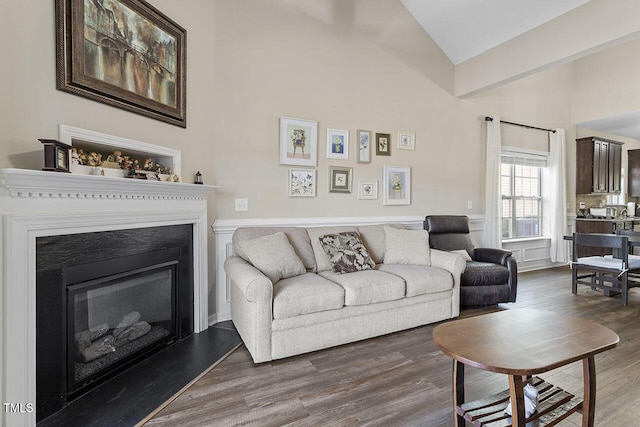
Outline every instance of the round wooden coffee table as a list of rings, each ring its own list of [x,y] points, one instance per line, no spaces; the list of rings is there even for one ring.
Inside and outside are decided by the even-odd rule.
[[[596,387],[595,354],[614,348],[619,342],[619,336],[609,329],[592,321],[540,310],[524,309],[512,309],[479,316],[451,321],[437,326],[432,333],[434,341],[444,353],[453,358],[453,390],[454,426],[465,426],[465,419],[477,426],[501,425],[525,426],[526,422],[537,420],[536,426],[552,426],[576,411],[582,410],[584,427],[594,425]],[[464,403],[464,364],[480,369],[509,375],[509,390],[474,402]],[[584,390],[584,400],[533,376],[581,360],[583,361]],[[539,390],[539,404],[536,412],[529,418],[525,420],[523,389],[527,381]],[[515,403],[512,407],[513,418],[503,414],[510,398]]]

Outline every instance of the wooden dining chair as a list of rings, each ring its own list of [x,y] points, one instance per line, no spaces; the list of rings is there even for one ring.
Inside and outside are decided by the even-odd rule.
[[[640,231],[632,230],[616,230],[615,233],[617,235],[627,236],[629,239],[629,255],[635,255],[635,248],[639,246],[638,242],[640,242]],[[631,243],[635,241],[635,244]]]
[[[602,289],[607,296],[622,294],[622,301],[624,306],[628,306],[628,292],[630,288],[640,286],[640,256],[629,254],[629,237],[625,235],[573,233],[573,250],[571,266],[572,272],[572,293],[577,294],[577,284],[589,286],[593,289]],[[612,255],[580,257],[579,246],[587,247],[611,248]]]

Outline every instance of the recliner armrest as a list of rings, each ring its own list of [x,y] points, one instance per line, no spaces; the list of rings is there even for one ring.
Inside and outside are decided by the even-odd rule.
[[[472,257],[474,261],[483,262],[487,262],[499,264],[507,266],[508,258],[512,256],[512,252],[506,250],[494,248],[475,248],[474,253]]]

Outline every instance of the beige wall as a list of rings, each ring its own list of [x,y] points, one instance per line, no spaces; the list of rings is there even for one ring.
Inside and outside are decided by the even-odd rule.
[[[500,115],[503,119],[550,128],[561,127],[567,130],[569,171],[568,180],[569,196],[573,194],[575,169],[575,130],[571,124],[572,65],[559,66],[465,99],[453,97],[453,66],[398,0],[197,0],[186,2],[155,0],[150,2],[188,30],[188,127],[184,129],[55,90],[54,2],[27,0],[4,7],[0,35],[13,43],[4,43],[7,60],[0,69],[6,85],[1,86],[0,123],[0,167],[41,168],[42,156],[38,138],[57,137],[57,126],[61,123],[183,150],[183,181],[190,181],[195,170],[201,170],[205,183],[221,185],[209,204],[209,220],[290,217],[386,216],[418,216],[437,213],[484,214],[485,115]],[[287,193],[288,166],[278,164],[279,119],[282,115],[319,121],[317,187],[316,198],[288,198]],[[412,166],[412,204],[408,206],[382,206],[382,200],[358,200],[356,194],[328,193],[328,169],[330,165],[354,167],[354,185],[360,180],[381,180],[384,164]],[[371,164],[356,164],[354,139],[356,128],[393,134],[392,157],[374,157]],[[349,129],[352,141],[349,160],[326,160],[326,128]],[[416,151],[402,151],[395,147],[398,130],[416,132]],[[249,198],[249,212],[234,212],[234,198]],[[467,209],[469,199],[474,207]]]
[[[196,170],[202,171],[205,182],[222,186],[210,203],[210,219],[273,217],[422,215],[432,213],[460,213],[479,214],[483,213],[484,116],[499,114],[505,119],[547,127],[571,128],[567,68],[560,67],[464,100],[452,97],[454,72],[452,65],[398,0],[319,1],[315,0],[245,0],[191,1],[185,5],[168,0],[153,0],[154,5],[188,30],[188,128],[183,129],[56,90],[53,4],[29,0],[12,4],[4,17],[3,36],[8,40],[16,33],[24,36],[8,46],[8,57],[16,59],[2,69],[11,85],[3,86],[2,123],[0,167],[40,168],[41,164],[39,137],[55,137],[60,123],[181,149],[183,153],[183,180],[188,181]],[[300,199],[287,197],[288,166],[278,164],[279,116],[291,116],[319,121],[318,143],[317,197]],[[384,164],[412,166],[412,204],[408,206],[383,206],[381,201],[358,200],[355,194],[328,193],[328,167],[334,165],[354,167],[354,188],[359,180],[381,180]],[[357,128],[392,133],[392,157],[374,157],[371,164],[356,164],[353,140],[348,161],[325,159],[326,128],[349,129],[353,138]],[[416,151],[402,151],[395,147],[398,130],[416,132]],[[249,198],[249,212],[234,212],[234,198]],[[470,199],[474,209],[466,209]]]
[[[214,169],[211,161],[215,152],[213,133],[214,105],[218,102],[212,85],[214,65],[214,35],[209,17],[214,16],[215,4],[208,0],[190,0],[186,8],[184,3],[167,0],[153,0],[153,4],[188,30],[188,83],[187,128],[183,129],[86,99],[56,90],[55,75],[55,29],[53,1],[27,0],[5,4],[1,15],[0,36],[3,41],[4,59],[0,68],[0,77],[4,84],[0,85],[0,168],[10,167],[36,169],[42,168],[42,149],[38,138],[58,138],[58,124],[64,124],[182,150],[183,181],[191,182],[196,171],[201,170],[206,183],[214,183]],[[214,193],[209,201],[209,223],[214,221],[216,208]],[[213,283],[212,262],[209,277]],[[213,245],[209,244],[209,252],[213,254]]]
[[[576,61],[575,66],[573,86],[572,120],[575,124],[592,120],[640,112],[640,57],[640,40],[635,40]]]
[[[453,67],[398,1],[345,1],[218,2],[216,26],[216,97],[226,101],[217,106],[215,116],[223,126],[216,126],[216,155],[214,160],[217,183],[223,187],[218,196],[218,218],[302,217],[306,216],[419,215],[434,213],[482,214],[484,204],[484,115],[501,114],[505,119],[549,127],[570,127],[570,67],[561,67],[467,100],[460,100],[449,94],[450,83],[440,78],[442,69],[453,73]],[[278,164],[278,136],[280,115],[317,120],[319,125],[318,197],[311,199],[290,198],[286,195],[288,166]],[[358,200],[356,195],[328,193],[328,165],[354,167],[354,180],[382,180],[382,166],[386,164],[412,166],[412,204],[408,206],[383,206],[381,201]],[[353,143],[348,161],[325,159],[326,128],[348,129],[353,137],[357,128],[391,133],[394,143],[391,157],[374,157],[373,162],[365,165],[356,163]],[[412,152],[395,149],[398,130],[416,131],[416,150]],[[249,212],[234,213],[233,198],[249,198]],[[472,200],[473,209],[467,210],[467,200]]]

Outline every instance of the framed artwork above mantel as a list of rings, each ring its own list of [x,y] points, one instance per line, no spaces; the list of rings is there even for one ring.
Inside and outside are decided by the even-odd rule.
[[[56,83],[57,89],[182,127],[186,127],[186,30],[144,0],[55,0],[56,30]]]

